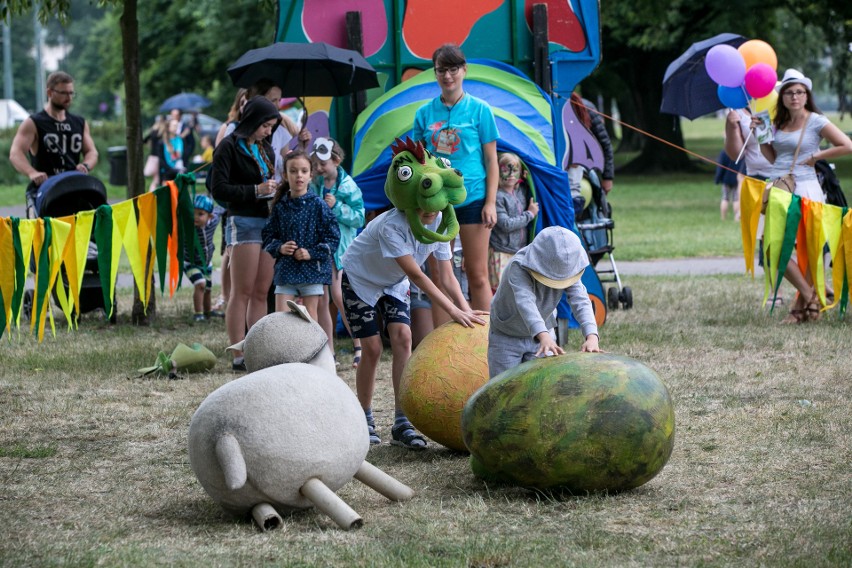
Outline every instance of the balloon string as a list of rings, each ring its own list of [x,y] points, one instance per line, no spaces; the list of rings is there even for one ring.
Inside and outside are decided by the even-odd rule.
[[[589,107],[582,103],[568,98],[567,101],[576,106],[581,106],[613,122],[637,132],[645,136],[669,146],[682,151],[699,159],[734,173],[750,177],[738,171],[718,163],[714,160],[706,157],[666,140],[656,136],[646,131],[617,119],[602,112],[595,108]],[[552,96],[565,99],[561,94],[555,93]],[[758,181],[766,181],[762,179]]]

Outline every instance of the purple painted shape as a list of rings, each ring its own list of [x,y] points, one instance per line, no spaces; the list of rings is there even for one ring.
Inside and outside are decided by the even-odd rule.
[[[363,36],[363,55],[368,58],[378,52],[387,39],[388,26],[384,0],[305,0],[301,17],[303,30],[309,42],[321,41],[342,48],[348,48],[346,29],[346,12],[360,10]]]
[[[324,111],[317,111],[309,114],[306,126],[312,136],[312,141],[320,137],[329,137],[329,115]],[[298,142],[298,137],[293,137],[288,144],[288,148],[292,150],[295,148]]]
[[[562,161],[562,166],[565,170],[571,165],[581,165],[590,169],[594,167],[603,170],[604,166],[604,156],[600,144],[593,134],[582,124],[574,111],[573,104],[564,104],[562,115],[563,132],[567,142],[565,154]]]

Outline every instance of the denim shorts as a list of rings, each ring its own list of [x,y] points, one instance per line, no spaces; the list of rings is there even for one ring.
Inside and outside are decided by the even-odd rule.
[[[267,221],[267,218],[257,217],[235,216],[229,216],[227,222],[227,228],[228,234],[225,241],[230,245],[253,244],[262,244],[262,239],[261,232]]]
[[[370,306],[356,295],[344,271],[341,281],[344,309],[347,318],[354,338],[368,338],[379,334],[377,311],[381,318],[385,332],[389,323],[400,323],[410,326],[411,324],[409,303],[400,300],[389,295],[383,295],[379,300],[376,306]]]
[[[276,285],[275,290],[276,295],[280,294],[285,295],[306,297],[307,296],[323,296],[324,292],[322,284],[286,284],[284,285]]]
[[[484,197],[483,199],[474,201],[464,206],[455,208],[456,217],[460,225],[482,224],[482,211],[484,204]]]
[[[410,297],[410,308],[412,311],[416,309],[431,309],[432,305],[430,298],[424,292],[420,291],[416,292],[412,291]]]

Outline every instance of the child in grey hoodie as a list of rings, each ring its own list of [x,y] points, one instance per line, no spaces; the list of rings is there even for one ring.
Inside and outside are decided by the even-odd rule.
[[[580,350],[586,352],[600,352],[598,331],[592,306],[585,287],[580,280],[589,263],[587,255],[578,237],[569,229],[554,226],[543,229],[529,245],[519,250],[509,263],[491,304],[488,355],[489,377],[493,378],[504,371],[537,357],[564,354],[564,350],[557,344],[553,330],[556,324],[556,308],[564,292],[585,339]]]

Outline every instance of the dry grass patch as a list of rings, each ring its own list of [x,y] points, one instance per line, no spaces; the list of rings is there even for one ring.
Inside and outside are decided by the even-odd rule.
[[[413,453],[386,444],[371,450],[368,460],[415,489],[416,499],[396,505],[354,481],[340,490],[341,496],[365,518],[363,529],[343,533],[331,520],[312,510],[288,516],[283,530],[262,534],[250,523],[231,520],[206,496],[189,467],[185,444],[190,416],[208,393],[233,378],[224,349],[228,341],[221,321],[193,326],[187,294],[160,303],[161,319],[152,328],[110,327],[89,316],[75,333],[63,332],[39,345],[26,336],[0,343],[0,518],[3,522],[0,564],[11,566],[93,565],[458,566],[483,567],[565,565],[602,566],[736,565],[829,566],[852,564],[852,434],[849,427],[852,337],[849,324],[833,317],[812,325],[779,326],[782,313],[767,314],[759,307],[762,286],[743,277],[633,278],[634,310],[612,312],[602,331],[604,349],[639,359],[657,372],[669,387],[676,409],[677,429],[674,453],[661,474],[640,489],[613,495],[571,496],[486,485],[471,475],[466,457],[433,443],[426,452]],[[135,378],[135,369],[152,364],[158,350],[170,351],[178,341],[203,343],[221,358],[214,372],[178,380]],[[388,440],[393,416],[388,353],[377,386],[376,415],[381,435]],[[340,341],[343,380],[354,386],[350,342]]]

